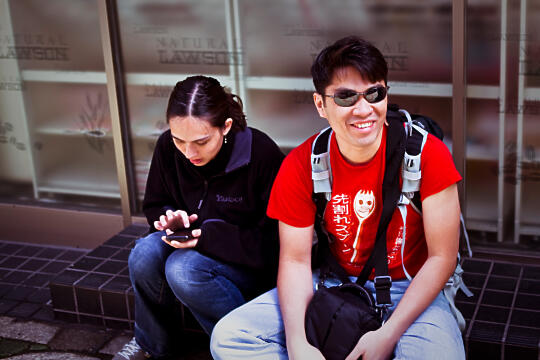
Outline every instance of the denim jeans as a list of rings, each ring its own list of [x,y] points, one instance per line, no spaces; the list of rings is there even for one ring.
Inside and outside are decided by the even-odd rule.
[[[280,313],[277,289],[274,288],[235,310],[219,321],[212,334],[211,343],[211,351],[214,359],[219,360],[239,359],[260,360],[267,360],[288,359],[283,322]],[[461,335],[455,319],[452,314],[447,300],[441,292],[432,303],[416,320],[401,337],[394,350],[394,359],[465,359],[464,348]],[[394,304],[389,313],[389,316],[405,292],[410,282],[406,279],[392,282],[391,297]],[[330,286],[336,285],[340,282],[335,279],[327,279],[325,285]],[[373,282],[369,281],[365,285],[375,296]],[[318,276],[316,272],[313,277],[314,285],[318,283]]]
[[[175,249],[161,240],[165,232],[155,232],[143,238],[138,239],[129,256],[129,270],[135,297],[135,338],[142,348],[156,358],[171,356],[182,347],[182,319],[179,305],[176,300],[180,300],[193,314],[204,330],[209,334],[218,320],[230,311],[246,302],[245,294],[260,286],[256,275],[242,269],[209,258],[192,249]]]

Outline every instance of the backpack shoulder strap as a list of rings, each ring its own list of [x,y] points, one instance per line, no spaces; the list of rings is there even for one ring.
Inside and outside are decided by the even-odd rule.
[[[399,174],[405,150],[405,138],[402,123],[391,116],[387,116],[388,125],[388,129],[386,141],[385,168],[382,187],[383,207],[376,235],[375,245],[373,250],[358,278],[357,282],[363,285],[371,273],[373,268],[375,268],[375,278],[376,300],[378,306],[385,306],[391,304],[390,291],[391,279],[388,275],[387,246],[386,248],[387,229],[393,214],[399,202],[401,191],[399,184]]]
[[[375,267],[375,276],[376,299],[377,305],[383,307],[391,304],[390,291],[391,279],[388,275],[388,270],[386,240],[387,228],[400,197],[401,190],[399,186],[399,173],[405,149],[405,138],[402,123],[390,117],[386,117],[389,123],[386,141],[386,156],[385,160],[386,166],[382,185],[383,199],[383,210],[377,231],[375,246],[356,283],[363,285]],[[318,135],[313,144],[311,157],[312,175],[314,190],[312,196],[317,208],[315,222],[315,228],[318,239],[316,259],[321,262],[321,274],[324,279],[324,272],[330,270],[340,277],[343,282],[347,282],[345,270],[339,265],[329,250],[329,243],[333,240],[324,227],[324,213],[327,203],[331,198],[331,185],[332,177],[330,163],[330,143],[331,129],[325,129]]]
[[[406,234],[406,228],[407,204],[410,204],[422,216],[422,207],[419,193],[421,177],[420,163],[422,151],[427,140],[428,132],[442,140],[443,136],[442,130],[436,122],[429,118],[421,115],[411,115],[406,111],[401,109],[394,105],[388,110],[395,116],[405,116],[406,142],[406,149],[403,161],[402,178],[403,182],[402,187],[402,192],[398,206],[403,220],[401,256],[404,260],[404,254]],[[462,278],[463,270],[460,264],[460,256],[458,252],[458,259],[456,268],[453,275],[449,279],[443,290],[443,292],[449,303],[452,311],[458,323],[460,330],[464,331],[466,324],[464,318],[453,302],[458,290],[462,290],[468,298],[473,295],[464,283]],[[468,252],[469,257],[472,257],[472,253],[467,232],[462,214],[460,214],[460,221],[462,228],[461,235],[464,239]],[[405,265],[402,259],[402,267],[405,275],[410,281],[412,278],[405,267]]]
[[[312,146],[311,161],[312,177],[314,189],[313,190],[315,194],[323,193],[327,201],[331,200],[332,184],[332,174],[330,160],[330,140],[333,132],[330,126],[320,132],[314,141]]]
[[[407,197],[416,211],[421,213],[421,202],[419,193],[421,177],[421,154],[428,137],[428,132],[420,124],[414,121],[406,110],[400,109],[399,112],[405,116],[406,120],[405,124],[406,142],[406,149],[403,160],[402,179],[402,194]]]
[[[396,106],[389,109],[388,113],[394,118],[398,118],[404,128],[405,149],[402,160],[401,176],[402,180],[401,192],[397,207],[399,209],[403,224],[401,251],[401,258],[404,259],[404,253],[407,228],[407,205],[410,204],[413,209],[421,215],[421,200],[419,191],[422,173],[421,172],[421,154],[424,146],[427,140],[428,132],[421,126],[416,123],[407,111]],[[411,276],[406,269],[404,262],[402,260],[402,269],[407,279],[412,280]]]
[[[339,264],[330,251],[329,245],[333,240],[332,236],[326,230],[324,223],[324,215],[327,203],[331,200],[332,186],[332,175],[330,159],[330,143],[333,132],[330,126],[320,132],[315,139],[312,146],[311,161],[313,188],[312,198],[316,206],[316,210],[314,224],[315,231],[317,235],[317,243],[314,247],[313,252],[313,264],[320,267],[320,282],[324,283],[325,278],[329,272],[333,272],[344,283],[349,282],[348,276],[346,272]]]

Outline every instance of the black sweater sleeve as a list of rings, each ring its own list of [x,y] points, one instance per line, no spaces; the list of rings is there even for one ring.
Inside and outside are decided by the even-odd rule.
[[[277,221],[266,217],[253,227],[242,227],[228,223],[220,219],[208,219],[201,224],[202,235],[198,242],[197,249],[201,252],[223,261],[259,270],[275,270],[277,265],[278,253],[279,248],[277,238]]]
[[[167,151],[166,147],[168,131],[160,136],[155,147],[148,176],[147,180],[145,193],[143,203],[143,211],[150,226],[150,231],[156,231],[153,225],[154,221],[157,221],[161,215],[164,215],[167,210],[177,210],[177,205],[171,193],[170,189],[167,185],[166,172],[166,167],[174,167],[174,151]]]
[[[257,140],[266,143],[264,147],[259,145],[259,152],[254,151],[255,162],[250,165],[255,167],[253,177],[256,181],[249,190],[257,196],[261,207],[258,212],[260,216],[258,220],[248,226],[240,226],[226,222],[221,219],[206,219],[201,225],[202,234],[196,247],[200,252],[229,263],[245,266],[258,270],[264,270],[275,276],[277,269],[279,250],[278,227],[277,221],[266,216],[266,210],[273,183],[284,157],[282,152],[274,142],[265,136],[264,140]],[[265,150],[260,152],[260,146]]]

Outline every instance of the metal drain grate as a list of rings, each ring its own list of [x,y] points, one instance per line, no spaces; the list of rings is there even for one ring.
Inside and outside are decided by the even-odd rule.
[[[468,298],[459,293],[456,299],[456,304],[466,319],[468,324],[464,337],[468,359],[539,359],[540,333],[540,266],[528,265],[481,259],[465,259],[463,266],[465,271],[464,278],[467,285],[476,296]]]

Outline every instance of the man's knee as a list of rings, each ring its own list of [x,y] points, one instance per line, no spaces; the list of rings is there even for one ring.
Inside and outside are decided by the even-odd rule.
[[[268,336],[267,329],[258,329],[256,324],[251,323],[252,317],[246,312],[237,310],[231,312],[220,320],[215,326],[211,334],[210,349],[212,355],[214,359],[277,359],[280,352],[282,352],[282,346]]]
[[[235,346],[233,345],[236,341],[234,339],[238,339],[238,334],[235,334],[238,328],[231,322],[230,317],[227,316],[218,321],[213,330],[211,335],[210,346],[210,350],[212,355],[214,359],[223,359],[227,358],[228,350],[230,350]]]
[[[465,359],[464,347],[461,338],[457,339],[450,334],[432,324],[426,328],[426,335],[413,334],[407,333],[402,336],[395,349],[395,359],[424,359],[426,360],[431,359],[458,360]]]
[[[465,359],[463,341],[455,320],[450,312],[441,307],[430,307],[427,313],[422,314],[409,328],[402,336],[397,345],[395,351],[396,359],[431,359],[435,358],[440,359],[456,360]]]

